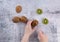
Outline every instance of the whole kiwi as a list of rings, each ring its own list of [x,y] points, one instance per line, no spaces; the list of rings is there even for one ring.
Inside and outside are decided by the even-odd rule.
[[[19,13],[22,11],[22,7],[19,5],[17,6],[16,7],[16,12]]]
[[[33,20],[31,24],[32,28],[32,29],[36,26],[38,25],[38,21],[37,20]]]
[[[28,20],[27,17],[23,16],[21,17],[20,17],[19,21],[25,23],[27,23]]]
[[[11,20],[15,23],[21,22],[19,20],[20,18],[16,16]]]

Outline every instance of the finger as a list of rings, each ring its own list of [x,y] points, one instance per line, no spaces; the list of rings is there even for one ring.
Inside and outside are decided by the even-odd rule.
[[[28,21],[27,24],[29,26],[31,26],[32,21]]]
[[[28,21],[27,24],[31,24],[32,22],[33,21]]]
[[[45,32],[40,31],[38,35],[38,39],[42,41],[43,42],[48,42],[48,37],[43,33]]]
[[[28,21],[26,27],[32,28],[31,27],[31,22],[33,21]]]
[[[44,37],[44,32],[40,31],[39,30],[39,34],[37,34],[41,37]]]

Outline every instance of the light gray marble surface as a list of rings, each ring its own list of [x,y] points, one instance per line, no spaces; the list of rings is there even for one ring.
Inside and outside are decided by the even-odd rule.
[[[33,20],[33,19],[37,19],[39,21],[39,23],[37,27],[38,28],[36,31],[39,31],[40,28],[48,37],[49,38],[49,42],[59,42],[59,40],[58,40],[59,38],[58,38],[59,36],[58,35],[60,34],[58,33],[59,31],[58,31],[59,29],[58,29],[60,27],[60,25],[59,25],[60,23],[59,22],[60,21],[60,4],[59,4],[60,3],[60,0],[0,0],[0,42],[21,42],[21,40],[24,33],[24,30],[25,28],[24,28],[26,24],[23,23],[14,23],[12,22],[12,19],[14,16],[26,16],[28,19]],[[37,38],[37,32],[35,32],[31,35],[30,40],[29,40],[30,42],[39,42],[38,38]],[[21,5],[22,6],[22,12],[21,13],[16,13],[15,9],[17,5]],[[42,20],[43,18],[47,18],[49,20],[49,24],[47,25],[42,24]],[[43,14],[42,15],[39,15],[36,13],[36,9],[41,8],[43,10]],[[58,35],[57,34],[58,34]]]

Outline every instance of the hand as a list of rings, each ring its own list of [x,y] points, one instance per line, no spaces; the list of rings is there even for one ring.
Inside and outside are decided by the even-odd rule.
[[[28,22],[25,28],[25,35],[29,36],[35,31],[35,27],[33,30],[31,26],[32,21],[28,21]]]
[[[48,42],[48,38],[41,30],[38,34],[38,38],[40,41],[41,42]]]
[[[23,37],[21,41],[22,42],[28,42],[28,40],[30,36],[35,30],[35,29],[36,28],[32,29],[31,24],[32,21],[28,21],[28,22],[25,28],[25,32]]]

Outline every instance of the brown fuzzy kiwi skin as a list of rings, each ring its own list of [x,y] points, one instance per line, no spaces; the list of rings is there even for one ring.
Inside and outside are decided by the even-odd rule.
[[[19,17],[15,16],[12,20],[14,23],[18,23],[19,21]]]
[[[22,7],[19,5],[17,6],[16,7],[16,12],[19,13],[22,11]]]
[[[33,20],[31,24],[32,28],[32,29],[36,26],[38,25],[38,21],[37,20]]]
[[[28,21],[27,17],[23,16],[21,17],[20,17],[19,21],[25,23],[29,22]]]

